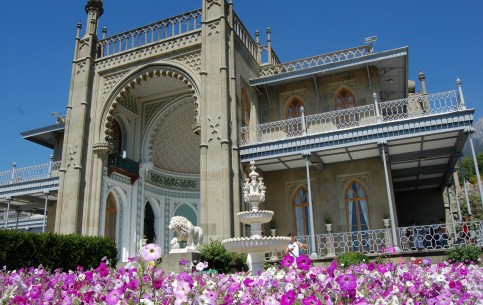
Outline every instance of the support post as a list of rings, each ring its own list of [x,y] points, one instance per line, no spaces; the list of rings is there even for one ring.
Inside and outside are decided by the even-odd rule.
[[[376,120],[379,124],[382,121],[380,115],[378,101],[378,96],[374,91],[373,96],[374,103],[376,118]]]
[[[11,197],[6,197],[7,201],[7,207],[5,221],[5,227],[4,225],[5,229],[6,229],[8,225],[9,211],[10,207]]]
[[[481,179],[478,167],[478,165],[475,152],[473,143],[471,135],[474,131],[475,130],[471,127],[467,127],[466,129],[465,127],[465,131],[468,135],[469,140],[472,154],[475,170],[475,171],[477,177],[477,181],[479,190],[480,198],[482,204],[483,206],[483,192],[482,188]]]
[[[462,81],[458,78],[457,78],[456,82],[458,86],[459,96],[459,103],[458,108],[461,110],[466,110],[466,108],[463,93],[461,83],[462,85]]]
[[[313,206],[312,201],[311,190],[310,169],[309,171],[310,165],[310,161],[309,159],[312,153],[307,151],[302,154],[306,159],[306,172],[307,176],[308,196],[309,211],[310,223],[310,233],[311,249],[312,251],[309,257],[313,259],[318,257],[317,250],[316,252],[315,235],[315,231],[313,211]]]
[[[46,227],[47,210],[48,203],[49,191],[44,191],[45,197],[44,211],[43,220],[43,226],[42,233],[45,233]]]
[[[305,121],[304,108],[302,105],[300,108],[301,116],[302,130],[302,134],[305,135],[306,135],[306,126]]]
[[[379,140],[378,143],[379,148],[380,146],[380,153],[381,151],[383,161],[385,178],[386,182],[386,188],[387,192],[389,209],[391,222],[391,227],[394,247],[399,248],[398,244],[399,245],[397,237],[395,222],[395,214],[394,214],[392,198],[390,185],[387,165],[386,158],[386,153],[387,141],[383,140]]]
[[[16,177],[16,162],[14,161],[12,165],[12,172],[11,179],[11,183],[15,183]]]

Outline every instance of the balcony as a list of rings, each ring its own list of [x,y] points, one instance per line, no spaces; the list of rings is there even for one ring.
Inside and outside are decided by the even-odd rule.
[[[59,176],[59,172],[61,161],[55,161],[57,162],[52,162],[41,164],[31,166],[22,168],[16,168],[16,164],[14,163],[12,170],[0,172],[0,187],[13,184],[22,183],[41,180]]]
[[[127,158],[123,158],[120,154],[108,154],[108,176],[111,176],[115,172],[128,177],[131,179],[131,185],[139,178],[139,162]]]
[[[403,99],[390,101],[379,103],[376,101],[372,104],[352,108],[305,116],[305,122],[301,117],[266,123],[254,126],[241,127],[241,146],[247,146],[319,134],[352,129],[365,126],[381,124],[403,120],[427,117],[433,115],[449,113],[464,109],[464,106],[459,103],[458,91],[448,91],[445,92],[426,95],[416,95]]]
[[[347,232],[331,232],[315,235],[315,242],[316,252],[319,258],[332,258],[340,254],[348,252],[358,252],[370,256],[378,256],[387,254],[387,249],[393,246],[397,247],[398,254],[413,254],[422,251],[427,252],[440,252],[463,245],[471,245],[483,247],[483,221],[461,222],[454,222],[450,223],[402,227],[396,227],[397,239],[394,244],[391,235],[391,228],[361,231]],[[311,246],[311,236],[305,235],[303,236],[297,236],[296,240]],[[272,254],[273,259],[283,257],[284,253],[283,248]],[[469,229],[466,233],[464,230],[465,226]],[[309,253],[315,252],[310,249]]]

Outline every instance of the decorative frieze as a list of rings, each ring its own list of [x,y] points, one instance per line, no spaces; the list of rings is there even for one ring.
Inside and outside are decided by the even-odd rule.
[[[188,178],[184,177],[176,177],[163,174],[150,170],[149,170],[146,175],[145,181],[154,185],[162,188],[174,190],[193,191],[199,191],[199,179]]]
[[[193,46],[201,43],[201,30],[198,30],[183,36],[167,40],[132,50],[116,55],[111,56],[96,62],[95,68],[97,72],[110,68],[133,63],[133,62],[159,56],[164,53],[172,52],[180,49]]]
[[[149,193],[166,197],[177,198],[194,199],[198,199],[201,197],[200,196],[199,192],[185,192],[168,190],[157,187],[153,185],[147,184],[144,185],[145,189],[147,193]]]

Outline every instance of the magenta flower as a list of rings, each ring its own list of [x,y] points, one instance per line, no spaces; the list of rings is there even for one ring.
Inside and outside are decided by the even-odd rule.
[[[285,255],[280,264],[281,264],[282,267],[287,267],[287,268],[291,266],[295,260],[295,258],[293,256],[289,255]]]
[[[117,304],[119,300],[122,295],[122,294],[119,290],[115,289],[111,291],[107,294],[106,301],[107,305],[115,305]]]
[[[181,260],[180,258],[179,265],[181,266],[185,266],[189,264],[190,262],[190,261],[184,258],[182,258]]]
[[[295,301],[295,294],[293,290],[291,290],[286,293],[287,294],[282,295],[281,304],[282,305],[292,305]]]
[[[141,250],[141,256],[146,262],[150,262],[158,259],[161,258],[162,254],[161,248],[158,245],[152,243],[145,245]]]
[[[44,300],[50,302],[48,301],[52,301],[55,297],[55,293],[54,289],[50,288],[49,288],[44,292],[43,297]]]
[[[280,302],[276,299],[275,295],[268,295],[264,297],[263,304],[266,305],[280,305]]]
[[[310,268],[311,262],[310,258],[303,254],[296,258],[297,267],[301,270],[309,270]]]
[[[35,299],[39,298],[39,297],[41,293],[41,287],[35,285],[30,288],[30,290],[28,296],[31,299]]]
[[[307,297],[303,299],[302,300],[302,304],[305,305],[322,305],[322,304],[316,297],[312,295],[312,296]]]
[[[357,280],[355,276],[351,274],[344,274],[339,276],[338,276],[336,280],[340,287],[343,291],[351,291],[356,289],[357,287]]]

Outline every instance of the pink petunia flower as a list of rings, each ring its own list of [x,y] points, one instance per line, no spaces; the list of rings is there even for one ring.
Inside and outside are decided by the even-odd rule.
[[[293,256],[289,255],[285,255],[281,262],[280,263],[282,267],[286,267],[287,268],[289,267],[294,263],[295,259]]]
[[[161,258],[162,254],[161,248],[158,245],[152,243],[145,245],[141,250],[141,256],[146,262],[150,262],[158,259]]]
[[[301,270],[309,270],[310,268],[311,263],[311,259],[305,255],[303,254],[296,258],[297,267]]]
[[[107,305],[116,305],[118,302],[122,294],[120,290],[116,289],[115,289],[111,291],[107,294],[106,301]]]
[[[295,294],[293,290],[291,290],[286,293],[287,294],[282,295],[281,304],[282,305],[292,305],[295,301]]]
[[[302,304],[305,305],[322,305],[322,303],[314,296],[310,296],[303,299],[302,300]]]
[[[351,291],[356,289],[357,287],[357,280],[355,276],[351,274],[344,274],[339,276],[338,276],[336,280],[340,287],[343,291]]]

